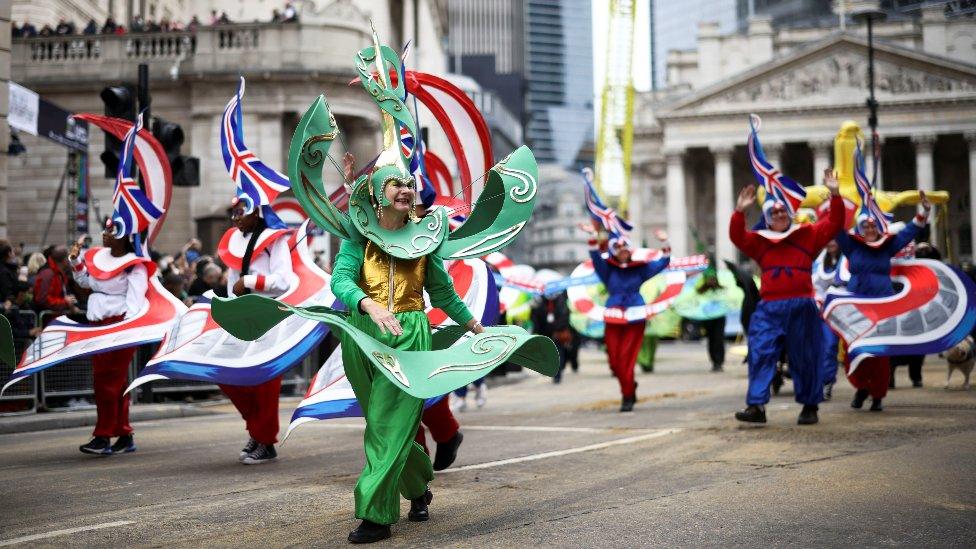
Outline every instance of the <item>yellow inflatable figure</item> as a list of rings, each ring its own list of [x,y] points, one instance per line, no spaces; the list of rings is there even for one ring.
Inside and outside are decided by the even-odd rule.
[[[859,140],[864,142],[864,136],[856,122],[849,120],[843,123],[834,140],[834,159],[841,195],[859,208],[861,203],[854,178],[854,152]],[[888,212],[902,206],[914,206],[920,201],[919,190],[910,190],[895,192],[874,190],[875,199],[882,210]],[[823,184],[804,187],[808,194],[800,206],[806,208],[815,208],[829,199],[829,192]],[[926,195],[932,204],[944,204],[948,202],[949,193],[945,191],[926,191]],[[818,178],[821,174],[815,174]]]

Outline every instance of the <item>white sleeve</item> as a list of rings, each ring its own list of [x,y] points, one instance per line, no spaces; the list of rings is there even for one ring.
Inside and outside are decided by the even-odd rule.
[[[80,254],[75,260],[71,260],[72,272],[72,276],[75,281],[80,286],[84,288],[91,289],[90,280],[82,254]]]
[[[272,245],[269,250],[269,275],[247,275],[243,277],[245,287],[255,291],[279,295],[287,292],[290,288],[290,275],[292,271],[291,255],[287,237],[279,237]]]
[[[145,265],[141,264],[133,266],[127,277],[128,286],[127,286],[125,306],[126,306],[125,318],[130,318],[139,313],[146,301],[146,295],[148,288],[148,271]]]

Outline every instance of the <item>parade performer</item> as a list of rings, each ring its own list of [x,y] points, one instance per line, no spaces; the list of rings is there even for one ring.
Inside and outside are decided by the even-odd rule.
[[[877,206],[863,170],[863,159],[858,146],[856,153],[855,178],[862,190],[861,197],[862,204],[850,233],[842,230],[837,236],[837,243],[849,262],[850,277],[846,289],[853,294],[866,297],[887,297],[895,294],[891,279],[891,259],[914,239],[919,231],[926,226],[931,205],[924,193],[920,193],[920,211],[911,222],[896,234],[889,234],[889,217]],[[851,406],[860,409],[869,395],[872,399],[871,411],[883,411],[882,399],[887,395],[890,371],[890,365],[888,356],[873,356],[863,359],[856,369],[851,369],[851,362],[845,359],[845,368],[849,382],[857,390]]]
[[[629,307],[645,305],[639,292],[640,286],[666,268],[670,259],[670,248],[666,243],[663,248],[664,256],[650,262],[632,261],[633,246],[625,235],[615,235],[608,240],[591,239],[589,253],[595,272],[610,294],[606,304],[607,309],[618,309],[621,313]],[[621,412],[631,412],[637,399],[636,393],[637,383],[634,379],[635,364],[642,344],[646,323],[646,316],[630,322],[607,322],[605,329],[605,341],[610,368],[619,383],[622,396]],[[610,256],[604,259],[602,251],[605,243],[609,246]]]
[[[841,278],[841,263],[843,259],[840,248],[836,240],[831,240],[814,263],[812,276],[815,293],[815,298],[818,304],[822,306],[826,296],[826,292],[831,288],[844,286],[847,282]],[[838,339],[825,320],[822,324],[823,349],[821,367],[823,372],[824,390],[824,400],[831,400],[833,387],[836,382],[836,376],[838,364]]]
[[[261,203],[255,208],[252,194],[242,188],[241,193],[232,200],[232,221],[235,226],[227,231],[218,249],[219,258],[228,266],[227,287],[228,296],[238,296],[253,293],[270,297],[279,297],[291,288],[292,266],[287,227],[275,214],[268,203]],[[277,459],[276,443],[279,429],[279,397],[283,373],[260,384],[250,386],[219,384],[220,388],[231,401],[244,419],[249,439],[238,455],[241,463],[248,465],[268,463]]]
[[[72,276],[80,286],[90,289],[85,320],[62,315],[50,322],[27,349],[4,388],[35,373],[72,359],[91,356],[93,365],[93,385],[97,418],[92,440],[79,448],[84,453],[102,455],[133,452],[136,448],[128,418],[129,399],[123,395],[136,346],[161,340],[176,316],[187,308],[163,288],[156,274],[156,267],[149,257],[148,246],[161,229],[171,192],[171,175],[164,149],[142,126],[142,115],[136,124],[125,120],[87,114],[75,116],[93,123],[123,140],[112,200],[114,213],[107,219],[102,236],[103,246],[82,251],[83,236],[73,245],[67,255]],[[145,185],[140,186],[133,175],[137,163]],[[111,437],[118,437],[113,445]]]
[[[355,489],[356,515],[363,522],[348,535],[353,543],[373,542],[390,537],[390,525],[399,520],[399,495],[411,501],[410,519],[420,522],[429,518],[431,462],[415,439],[425,398],[441,396],[482,376],[507,359],[550,376],[557,368],[556,351],[551,342],[512,326],[484,328],[457,296],[442,261],[484,256],[510,243],[528,222],[537,192],[537,166],[530,150],[521,146],[488,172],[482,192],[466,222],[448,235],[448,212],[437,206],[419,220],[414,212],[415,180],[409,169],[418,132],[413,117],[404,104],[403,72],[399,57],[390,47],[380,47],[374,33],[374,45],[358,52],[356,65],[362,85],[381,109],[384,148],[365,173],[356,180],[348,201],[348,215],[332,203],[322,181],[322,165],[339,130],[321,95],[304,114],[296,129],[289,153],[289,178],[296,196],[317,225],[344,240],[334,262],[332,289],[350,311],[345,313],[325,306],[295,307],[263,296],[251,295],[213,302],[213,318],[236,337],[253,341],[277,324],[295,315],[326,323],[340,335],[343,367],[366,419],[364,442],[366,464]],[[425,289],[432,304],[447,313],[458,325],[431,333],[423,296]],[[404,132],[412,138],[409,143],[399,138]]]
[[[707,338],[709,358],[712,366],[712,372],[722,372],[725,356],[725,329],[727,316],[740,309],[743,299],[743,293],[736,285],[733,273],[724,270],[720,272],[715,267],[714,257],[709,259],[708,266],[699,277],[690,279],[675,301],[673,307],[675,312],[682,317],[697,322],[704,330]]]
[[[818,422],[817,410],[823,396],[822,375],[819,367],[822,349],[819,312],[815,303],[811,275],[812,263],[818,253],[843,225],[844,209],[836,178],[831,170],[824,171],[824,183],[832,195],[828,214],[813,225],[800,225],[793,223],[793,217],[806,192],[796,182],[782,174],[767,162],[758,139],[759,118],[753,114],[750,121],[752,129],[747,144],[754,174],[762,184],[766,194],[758,230],[746,230],[745,210],[756,202],[757,194],[755,185],[749,185],[740,192],[730,223],[730,239],[740,250],[759,264],[762,270],[760,289],[761,300],[751,318],[748,333],[749,359],[749,386],[746,409],[735,414],[736,420],[754,423],[766,423],[765,405],[770,399],[770,385],[776,372],[776,363],[785,345],[793,378],[796,400],[804,406],[798,418],[798,424],[813,424]]]

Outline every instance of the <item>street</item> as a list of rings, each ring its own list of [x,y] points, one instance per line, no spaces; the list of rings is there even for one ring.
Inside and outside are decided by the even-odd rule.
[[[821,405],[820,425],[799,427],[789,382],[768,407],[769,424],[761,428],[739,426],[731,414],[743,406],[747,369],[730,353],[724,374],[709,373],[703,344],[661,344],[655,374],[637,373],[639,402],[632,414],[619,414],[618,388],[599,352],[585,349],[580,374],[566,373],[560,386],[538,376],[489,390],[487,406],[458,414],[465,436],[457,463],[434,480],[429,523],[406,522],[407,501],[387,546],[481,547],[796,546],[972,546],[976,532],[976,391],[962,391],[960,377],[945,391],[945,361],[930,355],[924,370],[926,387],[913,389],[903,368],[881,414],[849,408],[853,391],[845,379],[839,382],[832,401]],[[353,487],[362,463],[362,420],[334,420],[299,427],[279,450],[279,462],[250,468],[237,463],[237,455],[246,438],[240,419],[229,404],[213,407],[217,414],[135,423],[138,452],[104,459],[81,455],[76,447],[89,439],[90,427],[0,435],[3,510],[0,520],[0,545],[68,547],[145,546],[343,546],[356,521],[353,516]],[[280,407],[283,431],[294,405],[291,400]]]

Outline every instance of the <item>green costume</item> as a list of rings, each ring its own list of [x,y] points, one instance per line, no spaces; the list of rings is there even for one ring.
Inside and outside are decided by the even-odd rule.
[[[341,337],[343,366],[367,421],[364,439],[366,464],[355,489],[356,517],[381,524],[392,524],[399,519],[399,495],[411,500],[423,495],[433,474],[429,458],[414,440],[423,408],[423,399],[446,394],[481,377],[506,360],[551,376],[558,370],[558,354],[552,341],[514,326],[490,327],[476,336],[461,328],[473,318],[455,291],[442,261],[483,256],[509,244],[529,221],[537,192],[537,166],[530,150],[522,146],[489,171],[483,191],[465,224],[448,233],[449,212],[437,206],[421,219],[410,218],[399,230],[381,227],[382,207],[390,205],[384,190],[388,183],[412,185],[413,177],[407,169],[412,152],[401,148],[400,128],[415,136],[415,122],[403,102],[402,80],[392,87],[387,78],[391,68],[401,75],[399,58],[394,51],[375,42],[374,46],[359,51],[356,63],[362,85],[378,104],[383,120],[384,148],[369,171],[357,180],[350,195],[348,215],[330,203],[322,178],[322,165],[339,130],[323,96],[315,100],[299,122],[289,152],[289,181],[299,202],[319,227],[343,239],[334,264],[331,286],[334,294],[348,307],[349,313],[322,306],[294,307],[254,294],[230,300],[215,299],[211,307],[214,320],[235,337],[254,341],[291,314],[324,322]],[[359,305],[366,297],[386,307],[399,320],[403,335],[384,334]],[[459,325],[432,333],[424,309],[424,289],[433,306],[440,308]]]

